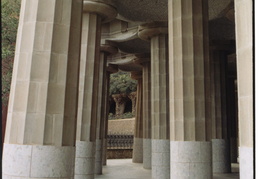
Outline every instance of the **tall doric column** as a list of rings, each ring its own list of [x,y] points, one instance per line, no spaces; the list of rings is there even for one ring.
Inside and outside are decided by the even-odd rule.
[[[105,96],[105,101],[104,103],[105,107],[103,115],[104,115],[103,118],[105,119],[104,122],[104,131],[103,148],[103,157],[102,161],[103,165],[106,165],[107,163],[107,141],[108,127],[108,123],[109,105],[109,96],[110,78],[110,74],[118,72],[118,67],[115,65],[108,64],[110,65],[106,66],[106,73]],[[105,51],[108,53],[112,53],[113,55],[113,50],[112,52],[108,51],[109,48],[106,50],[103,49]],[[101,49],[102,51],[102,47]]]
[[[103,146],[104,120],[103,116],[104,117],[103,113],[104,109],[104,104],[103,106],[105,96],[104,95],[105,90],[104,86],[106,74],[106,54],[101,51],[100,54],[99,74],[98,96],[97,113],[97,119],[96,138],[96,142],[95,167],[95,174],[102,174],[102,158]]]
[[[75,169],[75,178],[85,178],[92,179],[94,178],[95,164],[95,148],[97,121],[98,90],[99,80],[100,51],[101,31],[101,21],[107,20],[104,18],[111,18],[116,16],[116,10],[111,6],[106,4],[99,1],[84,0],[83,9],[82,29],[81,50],[80,78],[79,85],[78,113],[77,126],[76,146]]]
[[[143,92],[143,167],[146,169],[151,169],[151,147],[152,149],[151,142],[151,66],[150,59],[149,61],[142,63],[143,67]]]
[[[238,151],[238,145],[237,143],[238,133],[237,108],[237,94],[236,87],[237,71],[235,70],[229,70],[228,72],[227,87],[227,117],[228,121],[230,121],[229,127],[228,127],[230,130],[230,157],[231,163],[237,163]],[[229,55],[228,56],[228,63],[231,64],[236,64],[236,54],[234,53]]]
[[[169,58],[170,107],[170,123],[171,155],[171,178],[212,178],[212,149],[211,142],[207,140],[207,124],[205,116],[205,90],[204,65],[208,52],[206,51],[208,46],[207,37],[207,13],[208,9],[207,0],[169,0],[168,8],[169,30]]]
[[[103,120],[104,118],[103,131],[104,129],[103,136],[103,144],[102,161],[102,165],[106,165],[107,163],[107,140],[108,126],[108,122],[109,106],[109,88],[110,76],[110,72],[106,70],[105,75],[106,75],[105,80],[104,86],[105,90],[104,99],[105,97],[104,101],[103,106],[104,104]]]
[[[101,45],[100,52],[99,74],[98,98],[97,113],[97,117],[96,146],[96,150],[95,159],[96,163],[95,164],[95,174],[102,174],[102,170],[103,162],[102,164],[103,156],[103,151],[105,135],[105,126],[108,114],[106,109],[107,107],[106,100],[107,102],[108,93],[107,82],[109,78],[107,74],[106,68],[107,60],[107,55],[113,52],[114,54],[117,50],[116,48],[111,46],[105,45]]]
[[[147,40],[151,40],[151,108],[152,126],[151,124],[152,132],[152,178],[155,179],[161,178],[168,179],[170,178],[170,153],[169,130],[169,115],[168,76],[168,36],[166,35],[168,31],[167,23],[161,22],[146,24],[139,26],[139,30],[138,34],[141,39]]]
[[[238,95],[238,108],[239,130],[239,152],[240,174],[240,179],[249,179],[253,178],[253,144],[254,146],[253,137],[253,87],[253,67],[252,60],[253,56],[252,25],[252,0],[235,0],[235,17],[236,39],[237,61],[237,73]]]
[[[222,64],[227,62],[226,56],[224,51],[221,51],[216,48],[211,50],[211,56],[212,64],[211,62],[212,78],[212,94],[213,92],[212,99],[212,126],[211,130],[212,146],[212,161],[213,173],[227,173],[231,172],[230,154],[229,147],[229,143],[227,130],[226,99],[226,67]]]
[[[132,78],[138,81],[137,88],[136,102],[135,123],[134,139],[133,148],[133,154],[132,161],[135,163],[142,163],[143,161],[143,125],[142,106],[142,72],[131,72],[131,78]]]
[[[48,0],[23,0],[21,6],[20,19],[19,23],[14,64],[10,98],[9,102],[8,115],[3,156],[3,178],[73,178],[75,146],[77,97],[79,64],[80,54],[80,40],[81,24],[82,4],[81,0],[68,1]]]

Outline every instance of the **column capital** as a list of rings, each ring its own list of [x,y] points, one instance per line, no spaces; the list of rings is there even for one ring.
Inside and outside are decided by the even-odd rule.
[[[100,48],[100,51],[103,52],[110,54],[114,54],[118,53],[118,48],[107,44],[102,44]]]
[[[136,54],[135,56],[136,58],[132,61],[136,64],[138,64],[143,65],[147,63],[150,63],[151,59],[151,58],[150,54]]]
[[[148,41],[154,36],[161,34],[168,34],[168,23],[163,21],[159,21],[161,22],[144,23],[146,24],[139,25],[138,30],[138,35],[140,39]]]
[[[94,13],[100,15],[102,18],[102,22],[107,22],[113,19],[117,16],[117,12],[116,8],[109,4],[108,4],[101,0],[84,0],[83,3],[83,12],[86,13]]]

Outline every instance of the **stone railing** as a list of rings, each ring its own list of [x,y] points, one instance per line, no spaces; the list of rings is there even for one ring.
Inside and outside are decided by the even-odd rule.
[[[114,133],[116,134],[111,134],[107,135],[107,149],[132,149],[133,147],[133,135],[126,134],[122,134],[116,133],[118,134]]]

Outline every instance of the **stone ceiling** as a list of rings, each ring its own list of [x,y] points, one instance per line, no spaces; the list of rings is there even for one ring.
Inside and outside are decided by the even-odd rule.
[[[168,17],[168,0],[110,0],[110,1],[117,9],[119,14],[118,18],[123,20],[130,21],[144,22],[159,21],[167,21]],[[209,20],[213,19],[218,18],[221,13],[233,0],[208,0],[209,12]]]
[[[112,0],[112,1],[116,7],[121,18],[126,20],[133,21],[143,22],[158,21],[167,21],[168,15],[167,4],[168,6],[168,0]]]
[[[117,19],[130,22],[138,22],[141,24],[146,22],[159,21],[167,21],[168,17],[168,0],[107,0],[115,7],[117,8],[118,14]],[[234,40],[235,38],[234,19],[231,17],[234,16],[234,0],[208,0],[209,12],[209,32],[210,40]],[[136,54],[141,52],[150,53],[150,43],[139,39],[135,33],[129,35],[125,33],[122,34],[130,37],[117,37],[114,39],[106,39],[112,42],[116,46],[124,53]],[[121,68],[129,65],[125,65],[121,64]]]

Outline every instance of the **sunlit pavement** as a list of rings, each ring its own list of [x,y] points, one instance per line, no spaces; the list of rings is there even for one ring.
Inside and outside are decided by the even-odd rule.
[[[151,170],[147,170],[143,168],[142,164],[136,163],[132,163],[132,159],[110,159],[108,160],[107,161],[107,166],[103,166],[103,175],[96,175],[95,179],[151,179]],[[222,174],[214,174],[213,179],[238,179],[239,177],[238,168],[239,168],[238,164],[232,164],[232,172],[234,173]]]

